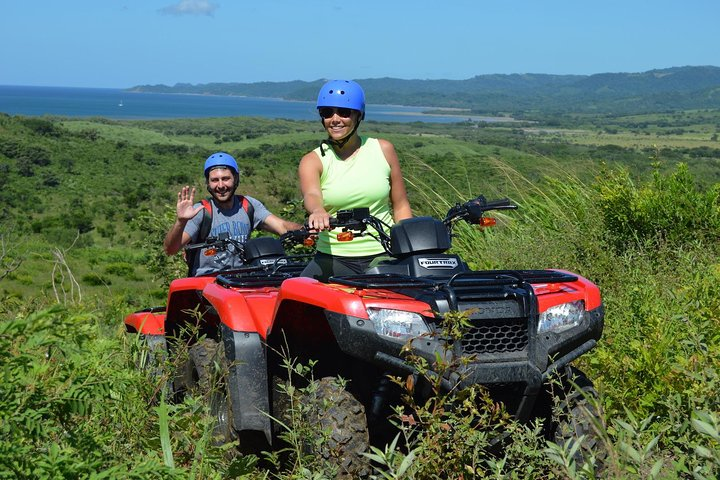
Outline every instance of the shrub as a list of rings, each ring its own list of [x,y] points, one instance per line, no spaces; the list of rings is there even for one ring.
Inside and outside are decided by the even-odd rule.
[[[649,183],[637,185],[631,178],[630,173],[626,170],[608,172],[598,183],[599,203],[606,227],[608,238],[618,251],[622,251],[631,245],[639,245],[647,241],[658,243],[666,242],[672,245],[680,245],[698,238],[711,239],[720,237],[720,185],[705,192],[699,190],[685,164],[679,164],[674,172],[667,175],[661,174],[657,166]]]
[[[135,273],[135,267],[127,263],[121,262],[123,263],[112,263],[105,266],[104,272],[108,274],[115,275],[126,278],[130,280],[137,280],[137,276]]]
[[[112,283],[110,279],[96,273],[89,273],[82,276],[81,279],[85,284],[93,286],[111,285]]]
[[[119,341],[98,335],[97,318],[82,311],[70,311],[57,306],[34,314],[0,321],[0,360],[3,366],[4,377],[0,392],[0,422],[3,426],[3,433],[0,437],[0,477],[10,478],[171,478],[171,471],[158,460],[158,454],[146,454],[152,444],[152,423],[144,397],[148,388],[142,377],[117,360],[123,353]]]

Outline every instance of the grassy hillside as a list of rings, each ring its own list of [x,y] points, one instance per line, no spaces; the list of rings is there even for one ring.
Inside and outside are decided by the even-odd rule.
[[[442,213],[450,203],[484,192],[488,197],[510,196],[521,208],[500,218],[494,230],[460,229],[453,248],[476,268],[562,268],[579,273],[600,285],[606,309],[606,330],[598,347],[578,361],[602,394],[604,436],[609,453],[608,468],[601,474],[577,467],[566,448],[540,444],[533,432],[508,422],[501,427],[512,433],[513,445],[496,456],[477,454],[488,449],[486,430],[466,426],[462,416],[437,416],[424,434],[408,440],[406,447],[381,453],[385,466],[377,478],[446,478],[463,474],[483,478],[710,478],[720,469],[720,334],[720,182],[719,154],[708,137],[705,144],[674,144],[675,138],[712,134],[717,112],[686,112],[675,116],[578,117],[574,123],[506,125],[363,124],[361,133],[389,138],[397,146],[415,214]],[[129,122],[0,116],[0,351],[5,375],[0,390],[0,478],[234,478],[323,478],[325,465],[290,450],[291,463],[258,462],[254,457],[232,457],[209,441],[210,426],[199,402],[157,403],[158,387],[134,369],[139,345],[124,337],[121,318],[131,310],[164,303],[164,284],[182,269],[179,258],[167,259],[161,252],[161,239],[172,219],[178,186],[188,183],[202,189],[201,165],[210,153],[223,148],[237,157],[242,167],[241,191],[261,198],[273,211],[297,220],[303,219],[295,171],[299,157],[322,139],[319,122],[274,121],[246,118]],[[491,431],[497,418],[480,416]],[[404,475],[396,474],[405,458],[409,466]]]

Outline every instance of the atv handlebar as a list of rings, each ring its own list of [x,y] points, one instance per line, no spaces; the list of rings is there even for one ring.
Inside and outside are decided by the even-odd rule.
[[[225,251],[229,245],[233,245],[238,253],[241,255],[244,251],[244,243],[230,237],[229,233],[225,232],[220,232],[217,237],[209,237],[203,242],[192,244],[188,244],[185,248],[186,251],[207,248],[213,248],[219,251]]]
[[[507,198],[491,201],[487,201],[483,194],[462,204],[458,203],[454,206],[450,208],[443,222],[450,229],[452,224],[459,220],[465,220],[469,223],[474,224],[479,224],[485,212],[492,210],[498,210],[517,209],[518,207]]]
[[[330,229],[342,228],[344,232],[356,232],[356,236],[363,235],[367,228],[367,225],[379,220],[369,214],[369,208],[364,207],[337,211],[336,216],[329,218]],[[291,230],[280,236],[281,241],[285,244],[298,244],[305,243],[306,239],[317,235],[319,232],[311,228],[306,221],[302,228],[297,230]]]
[[[330,229],[342,228],[343,232],[353,232],[355,236],[362,236],[367,235],[372,237],[382,244],[387,253],[391,252],[390,226],[376,217],[370,215],[368,208],[357,208],[338,211],[335,217],[330,217]],[[464,203],[458,203],[451,207],[442,221],[450,233],[454,223],[460,220],[464,220],[472,224],[483,224],[482,220],[485,212],[492,210],[505,210],[518,208],[510,199],[506,198],[491,201],[487,201],[485,196],[481,195]],[[281,236],[282,243],[297,244],[304,243],[309,237],[316,236],[318,232],[310,228],[307,221],[302,229],[287,232]],[[369,231],[367,227],[372,227],[373,232]]]

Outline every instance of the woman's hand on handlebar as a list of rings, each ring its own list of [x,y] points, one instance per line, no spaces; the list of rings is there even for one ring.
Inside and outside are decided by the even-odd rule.
[[[320,208],[312,212],[309,216],[306,223],[308,230],[320,231],[329,229],[331,227],[330,222],[330,215],[324,209]]]

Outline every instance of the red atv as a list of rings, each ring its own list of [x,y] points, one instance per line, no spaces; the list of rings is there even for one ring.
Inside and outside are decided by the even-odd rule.
[[[471,270],[458,255],[444,253],[450,248],[452,227],[458,220],[484,225],[493,223],[486,211],[517,208],[507,200],[489,202],[482,196],[451,208],[444,220],[415,216],[389,228],[363,208],[339,212],[331,224],[350,236],[370,235],[376,238],[390,255],[361,275],[331,277],[328,283],[297,276],[303,264],[285,255],[278,240],[267,238],[250,240],[244,247],[248,270],[177,280],[171,284],[167,308],[136,312],[125,319],[128,331],[144,334],[151,345],[163,345],[166,336],[170,356],[175,342],[190,343],[190,360],[175,379],[176,392],[205,382],[211,362],[222,364],[222,391],[214,396],[210,406],[218,421],[218,431],[225,440],[237,439],[247,447],[261,440],[273,446],[279,430],[273,419],[284,418],[282,395],[276,385],[289,379],[283,356],[314,364],[314,375],[321,380],[316,395],[331,407],[319,421],[331,429],[330,448],[342,458],[341,469],[355,476],[367,471],[367,461],[360,453],[367,448],[370,435],[395,399],[388,375],[416,375],[401,349],[410,343],[413,353],[434,366],[438,354],[459,368],[441,373],[443,387],[448,390],[480,383],[520,421],[547,417],[548,436],[557,441],[570,437],[584,438],[584,448],[592,448],[595,436],[587,413],[588,399],[596,394],[589,380],[569,363],[595,346],[603,331],[603,306],[598,287],[579,275],[559,270]],[[459,342],[450,343],[441,333],[445,316],[450,312],[466,312],[472,325]],[[563,386],[565,415],[552,416],[551,377],[559,378]],[[424,376],[417,374],[416,395],[431,395],[431,388],[423,388]],[[286,233],[283,239],[301,241],[311,233],[304,231]],[[338,376],[347,380],[345,388],[339,387]],[[470,357],[470,362],[451,362],[462,357]],[[192,330],[192,339],[182,336]]]

